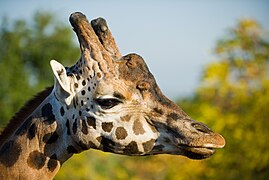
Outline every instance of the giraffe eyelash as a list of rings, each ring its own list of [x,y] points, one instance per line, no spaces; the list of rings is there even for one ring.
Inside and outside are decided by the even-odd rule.
[[[107,110],[105,109],[110,109],[119,104],[123,102],[115,98],[98,98],[96,99],[95,100],[95,101],[102,109]]]

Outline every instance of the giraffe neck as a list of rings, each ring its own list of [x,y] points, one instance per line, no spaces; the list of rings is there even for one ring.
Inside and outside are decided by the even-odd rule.
[[[17,177],[22,179],[31,177],[33,179],[41,178],[50,179],[57,173],[62,163],[69,159],[72,155],[78,151],[75,144],[70,136],[68,136],[69,126],[65,118],[63,118],[66,111],[66,107],[62,106],[56,97],[56,96],[53,90],[50,95],[25,119],[21,123],[18,127],[0,146],[0,179],[11,179]]]

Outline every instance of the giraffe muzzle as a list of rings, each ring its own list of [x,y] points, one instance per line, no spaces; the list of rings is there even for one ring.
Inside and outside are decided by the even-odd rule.
[[[225,139],[219,134],[214,132],[202,123],[195,121],[191,119],[176,119],[168,121],[167,120],[167,124],[155,122],[155,126],[161,131],[160,138],[160,144],[165,144],[171,148],[166,149],[167,153],[172,154],[177,154],[186,156],[192,159],[204,159],[209,157],[215,153],[216,149],[223,148],[225,145]]]
[[[203,123],[197,122],[192,122],[194,123],[190,123],[189,130],[190,128],[190,133],[186,134],[186,136],[187,140],[185,145],[180,145],[179,143],[180,148],[182,148],[183,152],[184,155],[192,159],[204,159],[209,157],[214,154],[216,150],[215,149],[223,148],[225,145],[225,139],[219,134],[214,132],[205,125]]]

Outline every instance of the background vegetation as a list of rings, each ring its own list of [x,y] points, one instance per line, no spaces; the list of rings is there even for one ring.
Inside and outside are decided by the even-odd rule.
[[[240,179],[265,179],[269,177],[269,153],[268,149],[269,125],[269,44],[269,34],[256,20],[245,20],[241,21],[218,41],[214,49],[216,60],[205,67],[201,80],[200,86],[192,97],[187,97],[178,101],[182,108],[193,118],[203,122],[225,136],[227,143],[226,147],[218,152],[209,159],[201,161],[190,160],[180,156],[162,155],[146,157],[130,157],[117,155],[91,150],[75,156],[65,163],[55,179],[104,179]],[[73,42],[71,28],[59,23],[48,14],[37,13],[31,24],[21,20],[11,23],[6,19],[2,20],[0,33],[0,126],[3,128],[12,115],[22,106],[24,102],[37,92],[48,86],[52,85],[53,81],[49,65],[49,60],[54,58],[70,66],[79,56],[78,46]]]

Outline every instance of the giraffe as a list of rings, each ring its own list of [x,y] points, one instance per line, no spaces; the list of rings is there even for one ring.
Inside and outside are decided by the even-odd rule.
[[[73,155],[92,148],[112,153],[136,156],[162,154],[182,155],[194,159],[202,159],[210,157],[214,153],[216,148],[223,148],[226,140],[219,134],[212,131],[205,125],[192,119],[179,107],[163,95],[142,57],[134,53],[122,56],[108,27],[106,21],[102,18],[93,19],[90,24],[85,15],[79,12],[71,14],[69,20],[80,42],[81,58],[72,67],[65,67],[54,59],[50,63],[54,77],[54,85],[44,90],[26,104],[12,119],[0,136],[0,179],[52,179],[58,171],[63,163]]]

